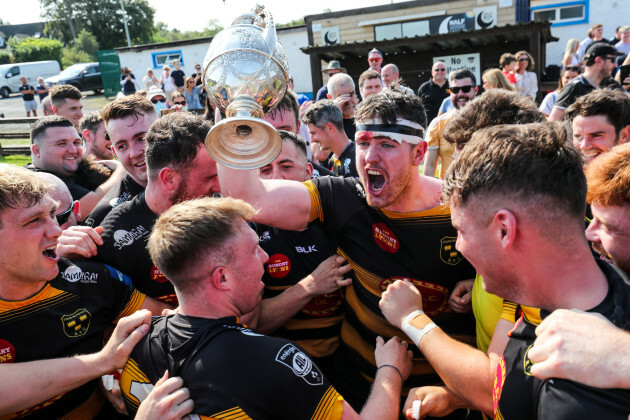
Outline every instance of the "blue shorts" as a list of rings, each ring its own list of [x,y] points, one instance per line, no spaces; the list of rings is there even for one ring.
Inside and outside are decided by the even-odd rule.
[[[24,101],[24,105],[27,112],[34,111],[38,110],[37,109],[37,103],[35,100],[31,100],[29,101]]]

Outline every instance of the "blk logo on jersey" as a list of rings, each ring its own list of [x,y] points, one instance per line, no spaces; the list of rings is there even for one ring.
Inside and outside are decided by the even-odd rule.
[[[16,354],[14,346],[6,340],[0,338],[0,363],[14,363]]]
[[[380,289],[384,292],[388,286],[398,280],[409,280],[421,293],[424,312],[429,315],[436,315],[441,313],[446,309],[450,293],[448,288],[440,285],[412,278],[397,276],[393,276],[382,280],[379,285]]]
[[[373,225],[372,231],[374,239],[376,243],[380,248],[389,253],[395,253],[399,250],[400,244],[398,239],[389,227],[383,223],[377,223]]]
[[[463,256],[460,252],[456,250],[455,245],[458,237],[450,237],[446,236],[440,240],[440,259],[447,264],[452,265],[456,265],[463,260]]]
[[[276,278],[282,278],[288,275],[291,269],[291,264],[289,259],[286,255],[282,254],[275,254],[270,257],[266,264],[266,268],[267,272],[271,277]]]
[[[90,272],[85,272],[81,270],[78,266],[68,266],[65,271],[61,273],[63,279],[69,282],[74,282],[81,281],[81,283],[97,283],[98,277],[98,273]]]
[[[319,369],[308,356],[292,344],[286,344],[278,353],[276,357],[276,361],[290,368],[296,376],[303,378],[309,385],[317,386],[323,384],[323,375]]]
[[[114,246],[119,250],[134,243],[135,241],[144,237],[148,235],[149,231],[142,225],[138,225],[138,226],[128,231],[122,229],[115,231],[113,237],[114,241]]]
[[[307,246],[296,246],[295,248],[297,253],[307,253],[315,252],[319,251],[317,250],[315,245],[309,245]]]
[[[83,336],[88,331],[91,319],[91,314],[84,308],[82,308],[69,315],[63,315],[61,318],[64,333],[69,337],[76,337]]]

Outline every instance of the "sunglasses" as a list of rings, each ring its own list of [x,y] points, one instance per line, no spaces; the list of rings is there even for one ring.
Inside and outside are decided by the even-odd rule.
[[[93,133],[98,134],[100,134],[104,136],[104,138],[108,141],[110,141],[110,138],[108,132],[100,132],[96,131]]]
[[[581,69],[580,68],[579,66],[567,66],[563,68],[565,69],[563,70],[568,71],[572,71],[577,72],[579,73]]]
[[[456,87],[452,87],[449,89],[451,93],[457,94],[461,91],[460,90],[464,92],[462,93],[468,93],[476,86],[470,85],[465,85],[467,86]]]
[[[166,102],[166,99],[164,98],[158,99],[160,100],[152,98],[151,101],[153,104],[157,104],[159,102]]]
[[[186,100],[182,101],[178,101],[180,102],[173,101],[173,104],[176,105],[182,105],[186,104]]]
[[[69,209],[59,214],[55,215],[58,225],[62,225],[66,223],[73,212],[76,214],[78,210],[79,206],[79,202],[78,201],[74,201],[71,205]]]
[[[610,61],[615,62],[617,60],[617,56],[605,56],[604,59],[608,60],[612,60]]]
[[[444,68],[438,68],[433,71],[440,72],[444,72],[447,70]]]
[[[371,62],[380,61],[382,61],[382,58],[369,58],[368,60]]]
[[[200,70],[202,68],[200,67],[195,67],[196,70]]]

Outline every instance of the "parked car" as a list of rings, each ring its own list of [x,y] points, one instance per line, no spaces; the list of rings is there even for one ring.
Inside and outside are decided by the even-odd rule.
[[[74,86],[81,91],[91,90],[97,93],[103,90],[103,84],[99,64],[97,61],[92,63],[79,63],[68,67],[56,76],[50,77],[44,80],[50,85],[63,84],[68,84]]]
[[[34,86],[37,85],[37,80],[40,76],[45,78],[59,73],[60,69],[59,62],[52,60],[47,61],[43,61],[19,63],[0,65],[0,95],[4,98],[8,97],[11,93],[19,92],[18,88],[22,85],[21,80],[22,75],[26,77],[29,84]]]

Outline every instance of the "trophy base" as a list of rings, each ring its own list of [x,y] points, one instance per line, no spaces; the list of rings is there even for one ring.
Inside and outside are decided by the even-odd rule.
[[[235,169],[257,169],[273,161],[279,154],[282,148],[282,139],[273,126],[262,119],[250,117],[230,117],[219,122],[211,129],[206,138],[205,145],[208,152],[215,161],[227,167]]]

